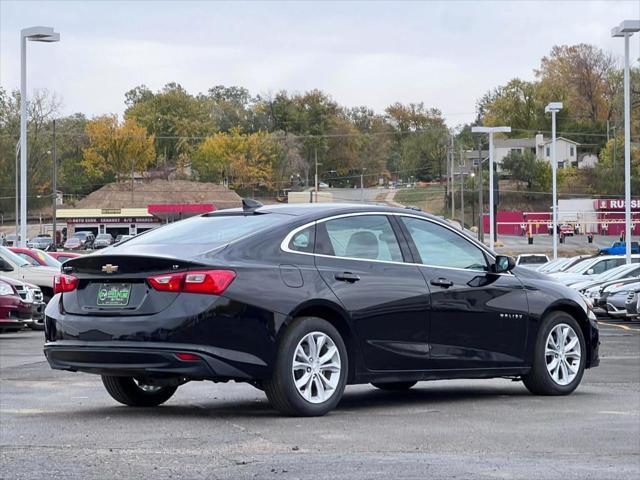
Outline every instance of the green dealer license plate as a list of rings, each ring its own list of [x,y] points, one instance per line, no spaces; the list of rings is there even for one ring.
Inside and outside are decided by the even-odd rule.
[[[131,286],[130,284],[120,283],[108,283],[104,284],[101,284],[97,295],[97,306],[127,306],[129,301]]]

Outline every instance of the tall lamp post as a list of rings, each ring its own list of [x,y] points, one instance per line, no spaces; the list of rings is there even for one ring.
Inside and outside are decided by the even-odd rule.
[[[27,129],[27,100],[26,67],[26,47],[27,41],[43,42],[50,43],[60,41],[60,35],[50,27],[36,26],[22,29],[20,34],[21,62],[21,72],[20,101],[21,106],[20,131],[20,228],[19,245],[25,247],[27,239]]]
[[[491,127],[476,126],[472,128],[472,133],[488,133],[489,137],[489,197],[490,229],[490,235],[489,246],[493,251],[494,245],[494,167],[493,169],[494,162],[493,133],[507,133],[511,132],[511,127],[507,126]]]
[[[631,264],[631,179],[630,138],[631,134],[630,129],[630,83],[629,60],[629,39],[635,33],[640,31],[640,20],[625,20],[618,26],[613,28],[611,32],[612,37],[623,37],[625,41],[624,89],[624,139],[625,161],[625,243],[626,263]]]
[[[558,221],[557,192],[557,170],[556,147],[556,113],[561,110],[563,106],[562,102],[550,102],[545,108],[545,113],[551,113],[552,117],[552,136],[551,151],[552,173],[552,217],[553,239],[553,260],[557,259],[557,225]]]

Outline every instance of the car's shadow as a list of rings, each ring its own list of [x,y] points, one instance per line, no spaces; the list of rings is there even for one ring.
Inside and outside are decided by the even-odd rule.
[[[424,409],[437,411],[445,409],[454,402],[496,402],[527,397],[533,400],[538,399],[521,386],[505,384],[504,386],[417,386],[408,391],[402,392],[381,391],[373,387],[346,390],[342,400],[331,414],[336,415],[347,413],[366,412],[370,414],[387,413],[392,409],[413,408],[419,406]],[[77,409],[73,414],[75,419],[117,418],[164,417],[233,419],[238,418],[283,417],[271,407],[266,398],[258,394],[256,398],[235,400],[230,399],[180,403],[176,399],[158,407],[129,407],[113,404],[104,407]],[[68,416],[68,412],[50,412],[48,416]]]

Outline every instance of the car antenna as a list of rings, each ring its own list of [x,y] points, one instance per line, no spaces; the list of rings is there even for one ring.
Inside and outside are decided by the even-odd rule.
[[[259,208],[263,206],[264,205],[260,202],[253,199],[243,198],[242,201],[242,208],[244,212],[252,212]]]

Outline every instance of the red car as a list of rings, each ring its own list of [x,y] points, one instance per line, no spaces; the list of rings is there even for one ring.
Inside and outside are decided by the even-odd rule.
[[[47,252],[48,254],[49,255],[57,260],[61,263],[65,263],[68,260],[81,256],[81,254],[74,253],[70,252]]]
[[[10,250],[31,263],[35,265],[53,267],[58,268],[61,266],[61,262],[52,256],[48,253],[38,249],[18,247],[9,247],[9,251]]]
[[[31,323],[32,313],[32,304],[23,300],[15,287],[16,283],[23,283],[4,277],[0,281],[0,333],[18,331],[25,327],[25,323]]]

